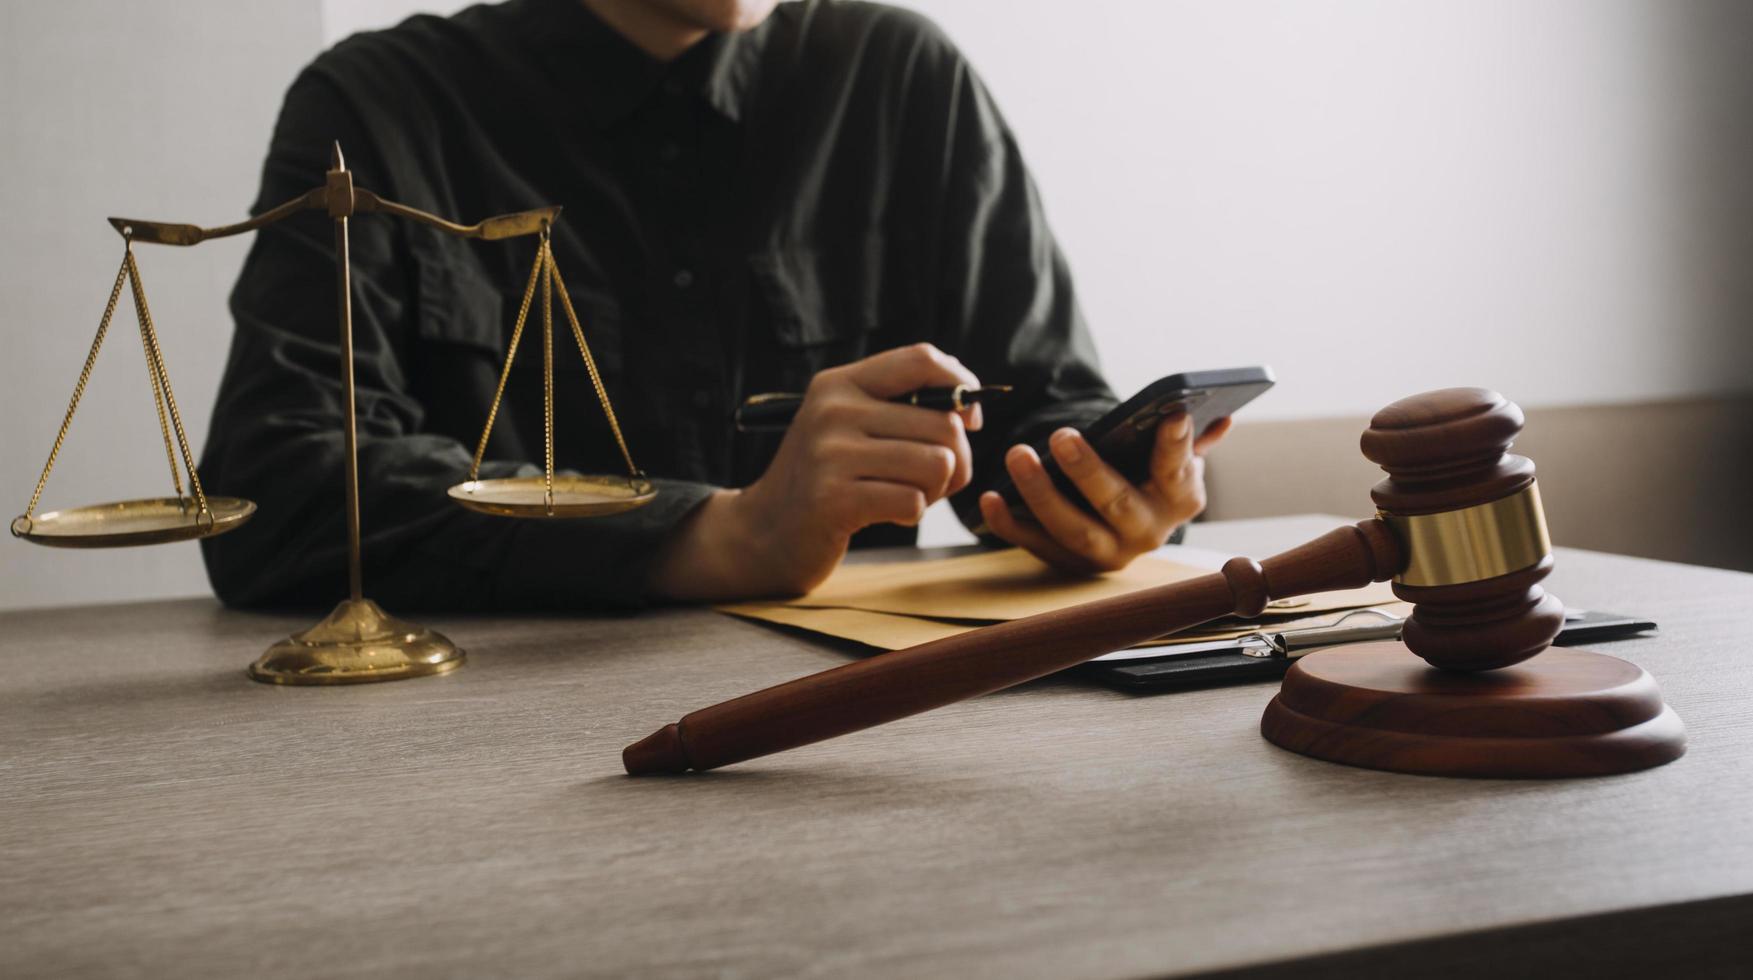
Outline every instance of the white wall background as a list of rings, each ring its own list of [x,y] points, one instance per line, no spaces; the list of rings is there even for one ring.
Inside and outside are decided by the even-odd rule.
[[[1058,0],[912,0],[956,37],[996,93],[1031,162],[1115,386],[1127,392],[1170,370],[1271,362],[1283,381],[1248,413],[1259,419],[1366,413],[1404,393],[1453,384],[1490,384],[1527,405],[1617,402],[1753,389],[1753,181],[1753,10],[1728,2],[1545,0],[1122,2],[1077,6]],[[0,116],[8,136],[0,209],[17,229],[0,244],[0,293],[7,309],[2,492],[23,509],[120,256],[103,216],[114,213],[214,223],[239,216],[250,200],[279,93],[320,46],[422,9],[455,10],[462,4],[393,0],[79,2],[0,5]],[[69,504],[158,491],[164,468],[137,343],[119,321],[45,500]],[[225,242],[193,252],[143,251],[142,262],[191,435],[200,441],[227,338],[223,302],[245,245]],[[0,607],[206,591],[194,546],[66,555],[7,542]],[[927,536],[948,541],[956,529],[934,513]]]
[[[1087,26],[1067,29],[1048,0],[1012,0],[1009,28],[996,33],[971,3],[948,0],[928,6],[968,47],[1015,121],[1077,274],[1116,386],[1129,391],[1172,368],[1275,361],[1283,386],[1257,405],[1258,417],[1364,413],[1406,393],[1454,384],[1488,384],[1532,405],[1649,398],[1749,385],[1747,333],[1718,329],[1728,313],[1700,292],[1687,217],[1689,89],[1679,18],[1659,4],[1562,2],[1137,4]],[[1740,110],[1753,117],[1753,86],[1740,91]],[[1740,337],[1739,357],[1726,357],[1729,337]]]
[[[243,218],[254,198],[276,109],[295,72],[324,42],[316,3],[285,0],[55,0],[0,0],[0,133],[4,134],[0,251],[0,507],[6,522],[25,509],[97,326],[122,255],[121,240],[104,219],[111,215],[215,225]],[[171,493],[170,484],[132,305],[124,298],[43,499],[44,509]],[[135,250],[179,405],[193,445],[201,446],[231,333],[225,303],[249,241],[240,237],[185,250],[146,245]],[[195,544],[85,552],[42,548],[0,537],[0,608],[200,593],[208,590]]]

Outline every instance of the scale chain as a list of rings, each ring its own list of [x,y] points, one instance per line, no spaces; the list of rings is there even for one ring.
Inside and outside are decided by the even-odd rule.
[[[214,517],[208,505],[189,447],[188,441],[170,383],[162,352],[147,302],[138,268],[129,244],[125,251],[124,262],[128,272],[137,314],[148,346],[148,358],[155,371],[158,384],[162,389],[175,432],[176,438],[197,504],[197,520],[203,514],[209,526],[213,523]],[[181,489],[179,484],[178,491],[181,499]]]
[[[618,421],[570,298],[550,250],[546,257],[547,268],[552,276],[564,310],[583,358],[586,368],[617,444],[629,471],[630,479],[639,479],[644,475],[635,465]]]
[[[57,459],[105,338],[129,272],[128,256],[125,254],[99,325],[75,386],[69,404],[45,465],[24,514],[12,523],[12,533],[19,535],[28,530],[44,489]],[[21,531],[19,526],[21,522],[25,525],[25,531]]]
[[[525,289],[509,343],[506,358],[482,434],[478,442],[469,473],[470,482],[478,480],[479,472],[489,438],[493,429],[520,342],[543,263],[546,246],[545,241],[540,248]]]
[[[545,485],[545,506],[550,516],[553,511],[553,486],[554,468],[553,431],[552,310],[553,263],[549,243],[548,230],[544,228],[542,234],[542,244],[538,261],[542,264],[543,310],[544,403]]]
[[[147,330],[148,320],[140,314],[141,306],[136,302],[136,317],[139,323],[140,335],[156,411],[175,493],[179,501],[179,506],[185,506],[185,495],[164,403],[163,387],[155,367],[152,352],[152,343]],[[127,246],[131,256],[131,241]]]

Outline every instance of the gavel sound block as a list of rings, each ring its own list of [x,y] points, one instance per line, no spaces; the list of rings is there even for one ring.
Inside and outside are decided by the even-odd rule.
[[[1621,659],[1571,648],[1545,652],[1564,624],[1563,607],[1540,586],[1553,565],[1533,463],[1506,451],[1524,426],[1521,410],[1492,391],[1460,387],[1398,401],[1377,413],[1362,438],[1362,452],[1389,474],[1371,492],[1380,517],[1405,549],[1406,564],[1392,580],[1395,595],[1416,605],[1399,642],[1357,644],[1304,656],[1291,668],[1261,722],[1264,737],[1291,751],[1361,767],[1439,775],[1493,777],[1564,777],[1633,771],[1673,761],[1685,751],[1684,728],[1647,672]]]
[[[1277,745],[1309,756],[1373,768],[1444,775],[1550,777],[1625,772],[1670,762],[1684,751],[1684,729],[1643,670],[1611,657],[1570,649],[1540,655],[1563,625],[1563,608],[1539,586],[1553,566],[1531,462],[1505,453],[1523,423],[1519,408],[1484,389],[1449,389],[1402,400],[1378,413],[1364,437],[1364,452],[1390,474],[1373,492],[1381,516],[1336,530],[1266,561],[1232,558],[1219,573],[1009,622],[845,665],[699,710],[627,747],[622,756],[629,774],[710,769],[819,741],[1032,680],[1124,647],[1232,613],[1256,617],[1270,600],[1394,579],[1395,593],[1417,605],[1399,643],[1362,644],[1303,657],[1290,671],[1262,721],[1262,734]]]

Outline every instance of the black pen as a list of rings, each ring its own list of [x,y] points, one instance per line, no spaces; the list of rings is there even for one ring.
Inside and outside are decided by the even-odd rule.
[[[782,431],[789,426],[804,401],[804,395],[797,393],[766,393],[749,396],[735,413],[736,429],[746,432],[767,432]],[[944,411],[961,411],[992,397],[1012,390],[1009,385],[992,385],[981,387],[957,385],[951,387],[936,387],[926,388],[890,399],[894,403]]]

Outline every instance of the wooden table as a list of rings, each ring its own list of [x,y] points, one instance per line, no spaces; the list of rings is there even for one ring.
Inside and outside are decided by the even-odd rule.
[[[1563,550],[1550,588],[1574,605],[1650,615],[1662,634],[1603,647],[1650,669],[1691,731],[1690,753],[1676,764],[1638,775],[1566,782],[1461,781],[1383,774],[1307,760],[1271,747],[1255,731],[1270,684],[1136,698],[1058,678],[704,777],[630,779],[620,774],[621,746],[693,708],[843,661],[844,652],[697,609],[618,619],[420,617],[467,647],[470,664],[448,677],[349,688],[285,689],[249,682],[242,670],[268,643],[310,619],[229,612],[208,599],[5,613],[0,623],[0,976],[355,976],[1146,976],[1237,970],[1249,976],[1452,975],[1746,974],[1753,960],[1753,575]],[[1199,526],[1193,544],[1263,554],[1333,525],[1328,518],[1294,518]]]

